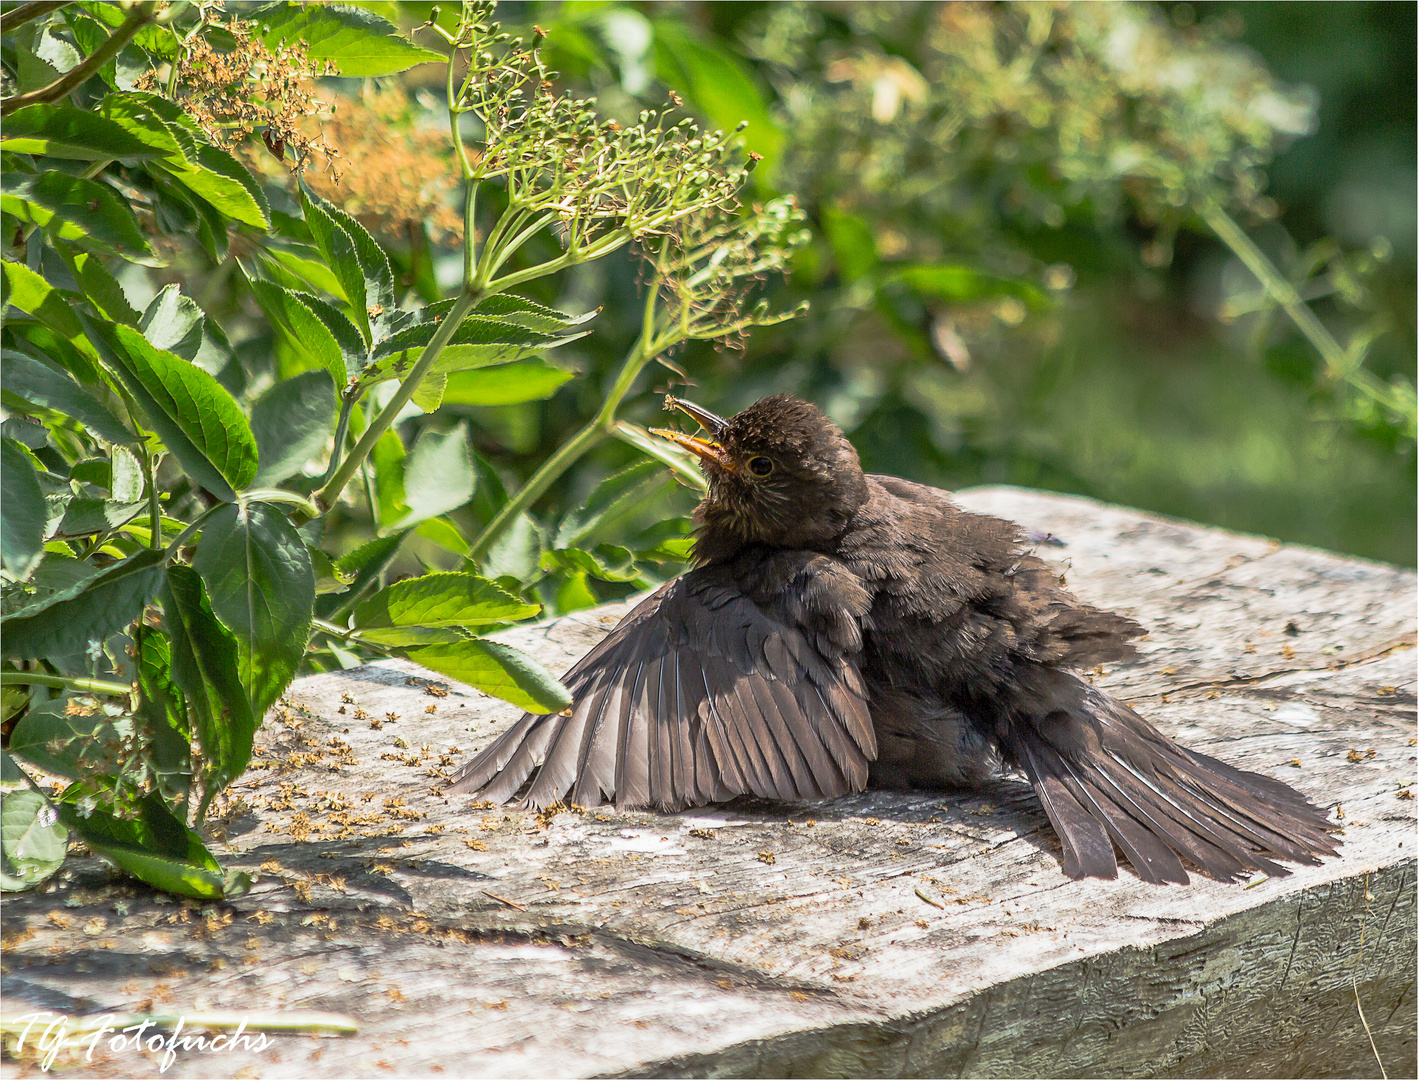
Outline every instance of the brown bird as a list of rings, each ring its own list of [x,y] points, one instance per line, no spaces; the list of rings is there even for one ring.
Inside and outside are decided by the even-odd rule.
[[[695,569],[664,585],[635,608],[564,679],[575,703],[565,714],[525,715],[457,773],[450,788],[506,802],[532,777],[521,805],[540,809],[560,801],[678,810],[747,794],[784,800],[819,799],[875,787],[906,789],[988,788],[1007,770],[1021,771],[1033,785],[1063,847],[1063,869],[1070,877],[1117,877],[1116,847],[1145,881],[1186,883],[1188,864],[1227,882],[1253,871],[1287,874],[1275,859],[1311,864],[1337,851],[1325,813],[1284,783],[1186,749],[1070,670],[1135,656],[1130,640],[1145,631],[1133,620],[1084,604],[1060,586],[1056,572],[1029,551],[1015,523],[961,510],[944,491],[893,477],[865,474],[847,437],[812,404],[779,395],[763,399],[726,421],[688,401],[666,400],[699,422],[708,437],[656,431],[698,455],[709,490],[696,512]]]

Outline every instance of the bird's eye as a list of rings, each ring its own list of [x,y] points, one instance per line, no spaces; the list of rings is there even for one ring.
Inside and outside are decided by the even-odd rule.
[[[764,456],[757,456],[750,459],[748,463],[748,468],[756,475],[761,477],[769,475],[772,472],[773,464],[772,460]]]

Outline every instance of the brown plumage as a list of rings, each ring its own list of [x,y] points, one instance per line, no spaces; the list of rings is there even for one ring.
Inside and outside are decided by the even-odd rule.
[[[562,801],[677,810],[748,794],[785,800],[825,798],[874,787],[929,789],[988,786],[1006,769],[1020,770],[1032,783],[1063,846],[1063,870],[1072,877],[1116,877],[1116,848],[1147,881],[1185,883],[1188,864],[1224,881],[1257,871],[1287,873],[1275,860],[1312,864],[1337,850],[1324,813],[1287,785],[1186,749],[1068,670],[1130,657],[1139,624],[1081,602],[1060,586],[1054,572],[1026,549],[1017,525],[959,509],[943,491],[892,477],[865,475],[847,437],[811,404],[782,396],[764,399],[725,422],[693,403],[670,401],[703,425],[710,438],[658,432],[698,454],[710,488],[697,512],[696,569],[666,584],[637,607],[564,678],[575,700],[569,715],[525,716],[458,772],[450,788],[506,802],[532,777],[521,802],[537,809]]]

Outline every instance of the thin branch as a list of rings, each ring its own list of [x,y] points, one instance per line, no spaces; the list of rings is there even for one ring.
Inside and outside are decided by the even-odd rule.
[[[89,678],[57,676],[39,673],[17,672],[0,672],[0,686],[25,685],[39,686],[119,697],[129,697],[133,691],[133,686],[108,680]]]
[[[48,86],[23,94],[11,96],[0,101],[0,116],[7,116],[19,109],[29,105],[53,102],[62,98],[98,72],[100,68],[119,53],[142,27],[154,19],[157,9],[156,0],[147,0],[143,3],[135,4],[124,21],[99,48],[82,62]]]
[[[72,0],[33,0],[33,2],[23,4],[0,14],[0,33],[9,33],[25,23],[66,6]]]

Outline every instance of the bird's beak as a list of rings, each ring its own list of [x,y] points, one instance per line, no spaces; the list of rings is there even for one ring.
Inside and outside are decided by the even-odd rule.
[[[713,438],[705,439],[664,428],[650,428],[651,433],[673,442],[693,452],[703,461],[710,461],[729,471],[735,471],[738,463],[715,439],[721,436],[727,426],[727,422],[718,416],[696,404],[669,396],[664,403],[667,409],[676,408],[693,418]]]

